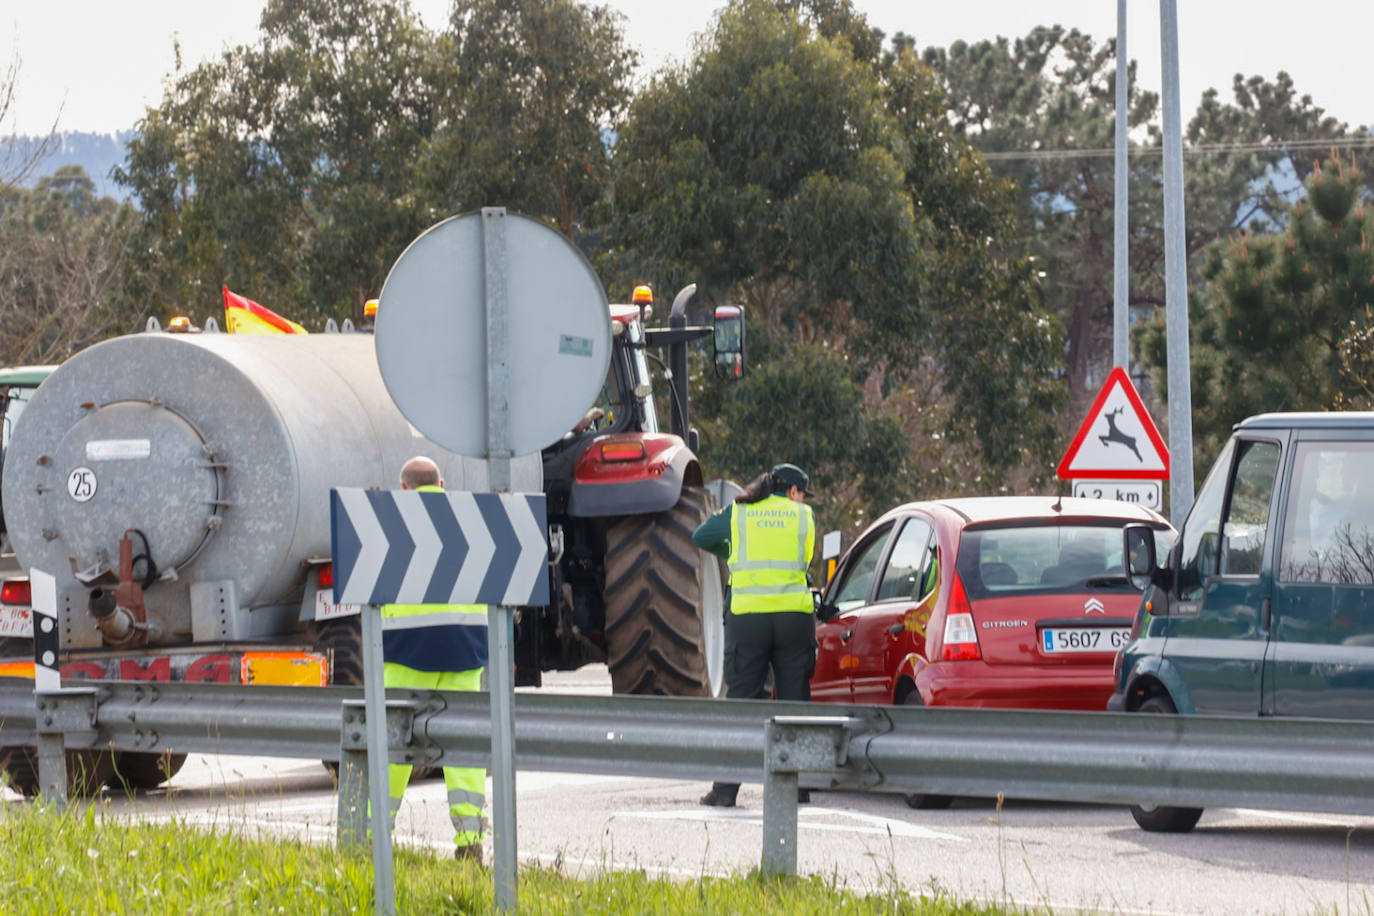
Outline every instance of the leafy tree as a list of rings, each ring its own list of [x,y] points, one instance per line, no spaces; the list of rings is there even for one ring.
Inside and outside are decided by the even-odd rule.
[[[565,0],[459,0],[447,32],[426,31],[404,0],[270,0],[262,16],[260,39],[177,77],[159,108],[149,111],[119,179],[132,189],[147,217],[140,250],[156,283],[141,293],[163,310],[212,307],[223,282],[294,318],[360,316],[364,301],[378,293],[396,256],[424,229],[449,215],[492,203],[555,221],[570,235],[582,211],[603,196],[609,170],[599,126],[624,106],[633,55],[624,50],[613,13]]]
[[[1233,424],[1253,413],[1281,410],[1312,410],[1368,398],[1371,386],[1367,353],[1370,309],[1374,302],[1374,256],[1368,241],[1374,237],[1374,218],[1364,203],[1371,190],[1362,171],[1350,159],[1331,158],[1309,175],[1305,198],[1280,213],[1273,231],[1240,233],[1207,249],[1201,268],[1203,286],[1190,311],[1191,336],[1194,448],[1199,467],[1216,454]],[[1164,328],[1154,324],[1141,335],[1151,364],[1164,365]]]
[[[120,309],[118,295],[122,268],[123,241],[136,223],[132,208],[94,195],[94,184],[79,166],[63,166],[52,176],[40,179],[32,191],[14,187],[0,189],[0,324],[6,331],[0,338],[0,365],[59,362],[80,349],[109,335],[135,329],[137,314]]]
[[[754,371],[728,396],[702,391],[706,457],[727,473],[748,478],[758,471],[764,448],[776,449],[771,460],[807,453],[817,474],[832,473],[833,510],[856,519],[864,508],[948,477],[906,460],[919,446],[951,429],[976,447],[963,455],[965,484],[986,468],[996,477],[1047,441],[1045,407],[1055,402],[1051,324],[1037,307],[1028,263],[1006,257],[998,235],[1008,224],[1006,189],[993,180],[966,144],[949,134],[930,73],[910,55],[882,58],[872,49],[858,57],[849,37],[861,42],[873,33],[846,2],[797,4],[739,0],[721,11],[716,28],[687,68],[659,73],[633,103],[616,148],[617,273],[625,283],[635,275],[665,278],[670,289],[695,279],[708,303],[728,298],[749,306]],[[915,417],[899,411],[933,370],[954,406]],[[971,367],[987,356],[1001,356],[993,373]],[[999,386],[1013,393],[1009,404],[990,405]],[[999,411],[1014,404],[1025,410],[1012,424]],[[822,397],[806,381],[826,378],[830,396]],[[789,386],[812,395],[784,397]]]
[[[1095,44],[1089,35],[1057,26],[1037,28],[1015,42],[1004,39],[925,50],[925,59],[937,72],[953,116],[953,129],[988,156],[996,173],[1018,183],[1019,239],[1046,274],[1046,304],[1066,327],[1065,351],[1070,389],[1079,400],[1086,399],[1109,363],[1113,285],[1114,132],[1115,128],[1115,41]],[[1191,258],[1215,240],[1249,226],[1262,230],[1281,224],[1286,205],[1284,188],[1310,173],[1312,142],[1348,136],[1347,129],[1294,90],[1291,78],[1281,71],[1272,83],[1258,76],[1235,76],[1229,105],[1215,89],[1206,92],[1187,129],[1187,146],[1197,153],[1185,159],[1186,248]],[[1135,307],[1163,307],[1162,163],[1156,126],[1157,96],[1140,90],[1129,67],[1130,191],[1130,302]]]
[[[549,218],[570,238],[584,225],[589,209],[604,199],[611,172],[606,129],[621,117],[631,96],[630,81],[638,56],[625,45],[620,15],[606,6],[591,6],[569,0],[458,0],[440,45],[436,132],[423,149],[422,179],[429,198],[450,211],[498,204],[527,214]]]
[[[1064,343],[1070,391],[1084,399],[1095,372],[1109,362],[1113,276],[1114,166],[1110,155],[1059,156],[1047,151],[1110,149],[1113,145],[1115,114],[1115,43],[1095,44],[1089,35],[1055,26],[1038,28],[1012,42],[1005,38],[924,51],[924,60],[936,71],[951,111],[953,132],[991,157],[996,174],[1014,181],[1021,190],[1017,198],[1019,245],[1041,267],[1047,308],[1061,319],[1068,334]],[[1132,221],[1136,228],[1131,256],[1134,271],[1159,263],[1157,254],[1136,250],[1156,242],[1140,218],[1157,198],[1158,161],[1133,159]],[[1136,87],[1132,64],[1128,120],[1132,130],[1146,129],[1157,108],[1157,97]]]
[[[220,283],[227,283],[290,316],[361,314],[363,300],[377,293],[391,263],[407,243],[433,219],[415,193],[417,150],[433,129],[434,41],[403,0],[270,0],[263,14],[258,45],[241,46],[176,78],[159,107],[149,111],[118,180],[131,189],[146,216],[142,244],[157,284],[144,292],[159,310],[215,309]]]

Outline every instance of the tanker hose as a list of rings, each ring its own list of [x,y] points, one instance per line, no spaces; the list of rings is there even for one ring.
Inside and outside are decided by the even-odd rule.
[[[116,646],[129,642],[136,634],[134,617],[128,609],[117,605],[115,593],[99,588],[91,589],[88,604],[88,610],[95,619],[96,625],[109,643]]]

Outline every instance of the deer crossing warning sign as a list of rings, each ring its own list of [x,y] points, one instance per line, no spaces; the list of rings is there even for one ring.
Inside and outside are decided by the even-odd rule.
[[[1123,367],[1115,367],[1109,375],[1058,467],[1057,474],[1061,479],[1142,480],[1168,479],[1170,471],[1169,451]]]

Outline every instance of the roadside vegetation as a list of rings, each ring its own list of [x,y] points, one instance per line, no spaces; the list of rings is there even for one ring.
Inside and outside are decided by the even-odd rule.
[[[0,865],[0,912],[17,916],[107,914],[372,914],[372,865],[365,851],[344,852],[291,840],[246,838],[222,828],[193,826],[183,822],[157,825],[120,823],[103,815],[98,804],[64,809],[41,803],[11,803],[0,807],[0,846],[10,852]],[[660,914],[664,916],[723,914],[813,916],[997,916],[1007,909],[958,902],[939,892],[888,885],[864,895],[844,888],[843,876],[820,878],[704,877],[690,882],[653,878],[641,872],[569,873],[557,870],[521,868],[518,912],[532,914]],[[495,912],[491,872],[469,863],[459,863],[427,853],[398,848],[395,860],[397,911],[401,914],[470,914]]]

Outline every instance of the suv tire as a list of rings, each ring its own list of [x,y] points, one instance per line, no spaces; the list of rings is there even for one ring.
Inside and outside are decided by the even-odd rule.
[[[1202,808],[1159,806],[1148,807],[1133,805],[1129,808],[1138,826],[1147,831],[1171,833],[1184,833],[1192,830],[1198,822],[1203,812]],[[1151,697],[1142,703],[1136,712],[1148,714],[1178,714],[1175,706],[1167,696],[1160,695]]]

